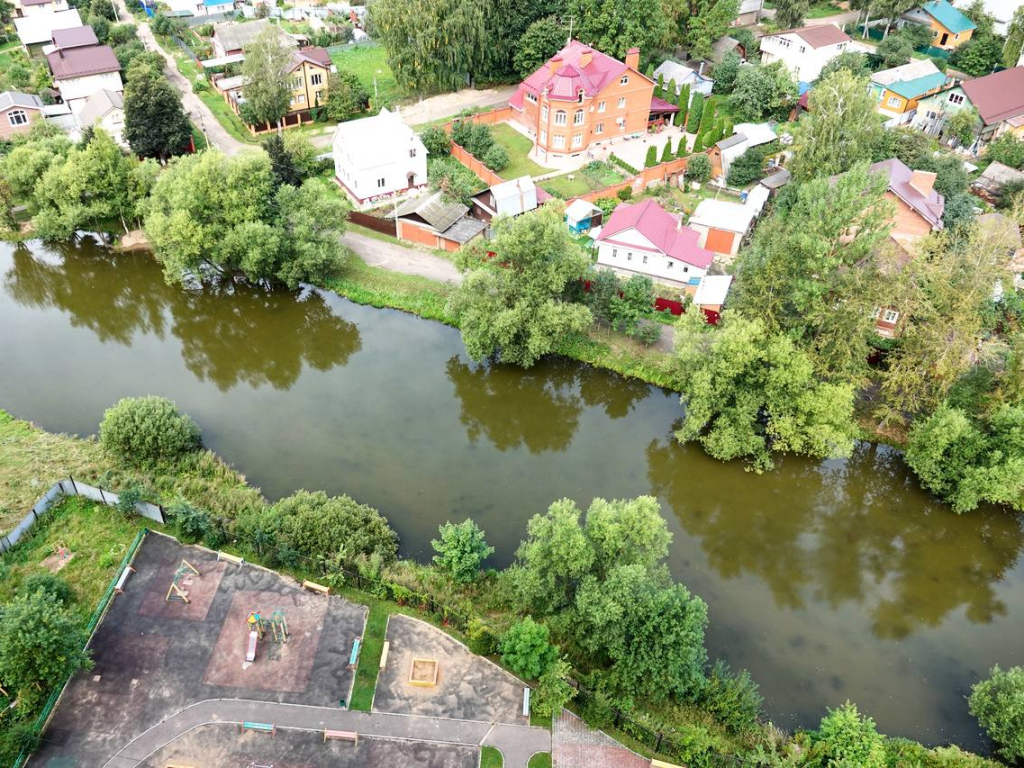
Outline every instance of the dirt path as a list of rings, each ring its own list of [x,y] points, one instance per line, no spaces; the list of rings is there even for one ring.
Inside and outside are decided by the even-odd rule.
[[[468,88],[453,93],[443,94],[423,99],[414,104],[401,107],[401,114],[408,125],[414,126],[454,115],[463,109],[504,106],[518,86],[502,86],[504,87],[479,90]]]
[[[461,284],[462,276],[451,261],[429,253],[372,237],[349,229],[342,237],[342,242],[370,265],[392,271],[423,277],[442,282]]]

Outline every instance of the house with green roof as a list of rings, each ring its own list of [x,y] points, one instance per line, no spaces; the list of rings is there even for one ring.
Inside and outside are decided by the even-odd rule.
[[[919,24],[930,28],[933,33],[932,46],[949,51],[954,50],[971,39],[976,26],[967,16],[946,0],[931,0],[923,5],[902,15],[901,22]]]
[[[914,121],[920,100],[938,93],[953,85],[952,80],[939,70],[931,60],[914,60],[907,64],[874,73],[871,78],[870,88],[877,101],[877,111],[886,118],[885,127],[894,127]]]

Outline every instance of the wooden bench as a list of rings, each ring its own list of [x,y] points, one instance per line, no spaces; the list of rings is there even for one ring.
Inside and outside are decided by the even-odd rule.
[[[115,586],[115,594],[123,594],[125,585],[130,573],[134,573],[135,569],[130,566],[125,566]]]
[[[240,566],[244,563],[244,559],[240,556],[235,555],[222,551],[218,551],[217,556],[217,560],[219,561],[223,560]]]
[[[324,740],[325,744],[329,740],[339,740],[350,741],[357,745],[358,743],[358,732],[324,729]]]
[[[242,721],[240,728],[241,734],[248,730],[253,731],[270,733],[273,737],[276,733],[276,725],[249,721]]]
[[[330,589],[329,587],[307,580],[302,581],[302,588],[325,595],[329,595]]]
[[[389,650],[389,642],[385,640],[383,647],[379,666],[380,670],[384,670],[385,668]]]
[[[530,717],[530,707],[531,689],[527,687],[524,689],[523,700],[523,704],[522,713],[523,717]]]
[[[359,652],[361,644],[361,637],[358,637],[353,640],[353,645],[348,666],[350,670],[357,666]]]

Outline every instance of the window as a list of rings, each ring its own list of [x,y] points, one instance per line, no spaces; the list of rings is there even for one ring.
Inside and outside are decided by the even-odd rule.
[[[614,249],[613,247],[612,251],[612,255],[611,253],[612,258],[616,258],[617,256],[617,249]]]
[[[556,125],[567,125],[567,113],[563,110],[558,110],[555,114],[555,121],[554,121]]]
[[[689,270],[688,266],[683,265],[682,271],[687,274]]]
[[[600,113],[605,112],[606,108],[606,101],[602,101],[597,104],[599,105],[598,106],[597,111]]]
[[[667,268],[670,269],[672,269],[674,265],[674,264],[673,260],[669,259],[667,264]]]
[[[386,185],[386,179],[382,177],[377,180],[377,187],[380,188],[384,188]]]
[[[583,138],[582,133],[575,133],[572,138],[572,147],[577,148],[582,146],[582,140]]]
[[[597,135],[603,134],[604,127],[604,123],[598,123],[595,129],[595,134],[599,134]]]
[[[416,156],[416,148],[414,147],[415,148],[410,148],[409,153],[409,157],[411,158],[415,158]]]
[[[930,111],[926,111],[926,116],[927,118],[932,120],[936,119],[938,115],[934,112],[929,110]]]
[[[577,99],[577,103],[582,104],[584,99],[584,91],[583,89],[579,89]]]
[[[627,252],[627,261],[631,261],[632,259],[632,252]]]
[[[292,88],[295,89],[301,88],[303,85],[303,80],[301,76],[293,78],[292,83]]]
[[[538,100],[537,99],[536,95],[533,94],[528,92],[525,97],[527,101],[531,103],[536,104]]]
[[[890,309],[886,309],[883,314],[883,321],[887,323],[896,323],[901,313]]]
[[[621,109],[625,108],[626,104],[626,100],[625,97],[621,97],[618,101],[618,108]]]
[[[297,100],[299,104],[305,104],[306,100],[305,94],[302,94],[298,95]]]
[[[899,107],[903,101],[898,97],[890,97],[887,101],[887,105],[891,107]]]
[[[646,264],[648,260],[648,257],[645,253],[642,258],[642,263],[645,264]]]
[[[556,148],[565,148],[565,135],[556,135],[553,139],[553,146]]]
[[[628,76],[626,75],[625,75],[621,77],[620,81],[620,85],[627,85],[629,80]]]
[[[950,93],[948,98],[948,102],[955,105],[961,105],[964,101],[964,95],[955,93]]]
[[[23,110],[17,109],[19,110],[13,110],[8,113],[9,124],[13,127],[25,125],[29,122],[27,113]]]
[[[312,86],[316,86],[321,85],[323,81],[323,77],[322,73],[312,73],[310,81]]]
[[[584,120],[584,110],[577,110],[574,114],[573,125],[579,125],[583,124]]]
[[[318,104],[322,103],[323,99],[323,89],[316,91],[314,95],[315,101]]]
[[[549,113],[548,107],[546,105],[541,108],[541,118],[545,123],[548,119]]]
[[[799,51],[802,54],[806,53],[806,47],[804,46],[800,46]]]
[[[542,144],[546,144],[547,140],[547,131],[545,130],[541,130],[540,133],[540,143]]]
[[[791,41],[785,38],[778,37],[780,38],[776,38],[778,44],[782,47],[788,48],[791,47]]]

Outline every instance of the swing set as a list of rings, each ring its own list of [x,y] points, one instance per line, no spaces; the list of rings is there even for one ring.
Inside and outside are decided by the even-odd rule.
[[[186,581],[190,581],[192,576],[201,577],[200,571],[187,561],[183,559],[178,567],[172,580],[171,584],[165,597],[165,602],[176,601],[182,601],[187,604],[190,603],[188,592],[185,588],[187,585]]]

